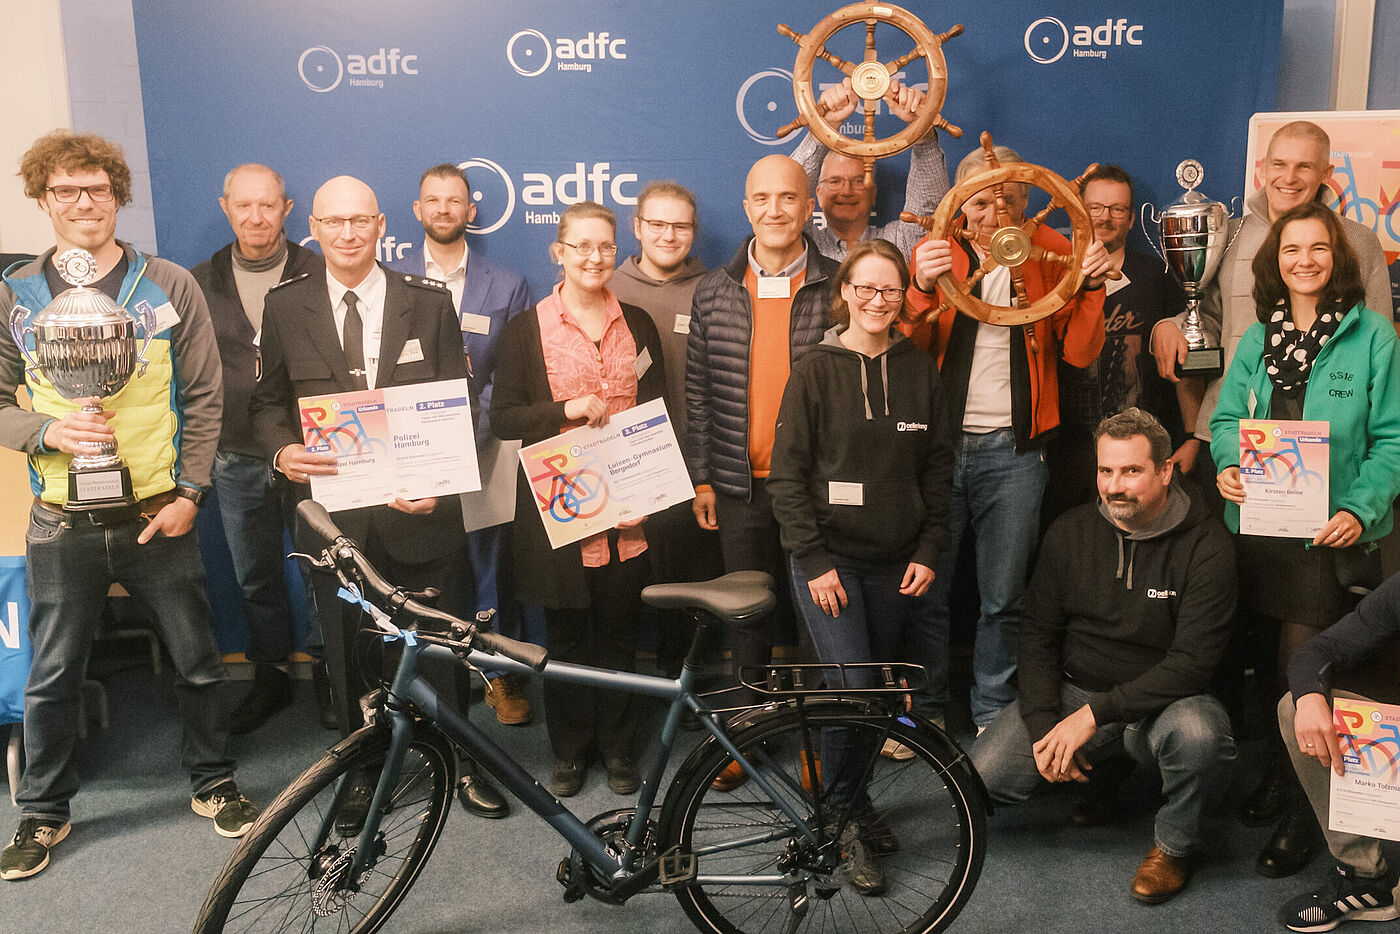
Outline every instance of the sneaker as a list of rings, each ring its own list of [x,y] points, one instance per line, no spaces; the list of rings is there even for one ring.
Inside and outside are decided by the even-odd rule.
[[[883,812],[872,808],[855,819],[859,830],[860,838],[875,856],[885,856],[898,852],[900,847],[897,835]]]
[[[915,757],[916,753],[912,750],[892,738],[885,740],[881,751],[881,755],[886,758],[897,761],[906,761]]]
[[[495,710],[498,721],[506,725],[528,725],[532,720],[532,709],[523,689],[523,676],[514,674],[506,674],[489,681],[484,696],[486,705]]]
[[[1393,877],[1388,875],[1377,878],[1358,877],[1349,869],[1339,865],[1336,869],[1336,877],[1313,892],[1301,895],[1284,904],[1279,913],[1278,920],[1292,931],[1305,932],[1323,932],[1332,930],[1342,923],[1355,920],[1386,921],[1400,917],[1392,894]]]
[[[240,793],[234,781],[230,779],[219,784],[205,794],[191,797],[191,809],[199,816],[211,818],[219,835],[230,838],[239,838],[249,830],[259,815],[259,809]]]
[[[863,896],[878,896],[885,892],[886,880],[879,863],[871,849],[861,838],[859,827],[856,822],[852,821],[847,824],[840,838],[841,861],[832,875],[846,884]]]
[[[65,821],[44,820],[36,818],[26,818],[21,820],[12,842],[0,855],[0,880],[17,880],[35,875],[47,867],[50,861],[50,850],[68,836],[72,825]]]

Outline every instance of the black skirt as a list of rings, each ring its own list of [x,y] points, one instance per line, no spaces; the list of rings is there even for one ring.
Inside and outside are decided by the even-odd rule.
[[[1366,569],[1375,562],[1375,578],[1379,579],[1378,549],[1367,554],[1360,545],[1339,549],[1309,545],[1304,539],[1241,535],[1238,539],[1241,602],[1247,609],[1283,621],[1297,623],[1319,630],[1329,627],[1354,608],[1357,597],[1346,589],[1348,585],[1376,586]]]

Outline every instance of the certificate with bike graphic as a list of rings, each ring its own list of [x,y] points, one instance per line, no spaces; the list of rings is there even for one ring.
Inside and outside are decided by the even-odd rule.
[[[1329,466],[1329,423],[1325,421],[1304,421],[1241,419],[1240,424],[1240,474],[1245,490],[1245,500],[1240,509],[1240,532],[1246,534],[1312,539],[1328,520]]]
[[[683,460],[672,422],[660,398],[614,415],[603,428],[581,427],[521,449],[520,458],[552,547],[556,549],[616,526],[619,522],[652,514],[694,497],[694,489]]]
[[[480,482],[466,378],[301,398],[299,403],[303,436],[309,452],[336,454],[338,474],[311,478],[312,497],[331,511],[386,504],[396,497],[411,500],[480,490]]]
[[[1343,698],[1334,698],[1333,715],[1340,743],[1345,774],[1341,776],[1331,773],[1329,824],[1332,830],[1400,841],[1400,706]]]

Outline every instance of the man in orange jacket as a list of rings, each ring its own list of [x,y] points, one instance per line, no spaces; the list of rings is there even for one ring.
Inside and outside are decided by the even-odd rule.
[[[973,661],[972,716],[978,727],[987,725],[1015,696],[1010,682],[1015,669],[1018,629],[1029,568],[1037,541],[1041,499],[1047,477],[1043,445],[1059,421],[1057,370],[1059,359],[1081,368],[1095,362],[1105,340],[1102,284],[1112,265],[1103,244],[1094,240],[1083,259],[1084,285],[1066,306],[1026,328],[989,325],[955,310],[939,316],[929,336],[929,349],[938,359],[950,415],[955,458],[953,498],[949,520],[950,540],[935,577],[927,616],[917,621],[909,637],[911,660],[929,668],[930,685],[914,699],[918,712],[940,719],[947,700],[948,599],[962,534],[970,524],[976,537],[978,585],[981,603]],[[924,238],[914,252],[915,288],[908,293],[912,312],[924,313],[940,305],[935,279],[949,271],[963,280],[987,258],[987,244],[998,226],[995,190],[987,187],[962,204],[963,227],[954,241]],[[1032,303],[1051,291],[1065,271],[1055,264],[1028,259],[1019,269],[1028,298]],[[993,305],[1014,305],[1011,269],[998,265],[974,287],[972,294]],[[1026,184],[1008,182],[1001,186],[1012,223],[1022,224],[1028,193]],[[1073,252],[1067,239],[1042,224],[1030,238],[1036,246],[1064,256]],[[967,155],[957,169],[958,185],[987,167],[980,148]],[[997,145],[995,154],[1002,164],[1025,161],[1011,149]]]

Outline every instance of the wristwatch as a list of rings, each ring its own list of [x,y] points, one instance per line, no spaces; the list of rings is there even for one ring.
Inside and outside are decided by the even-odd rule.
[[[197,508],[204,504],[207,494],[207,490],[185,485],[177,485],[174,490],[175,495],[189,500],[193,502]]]

